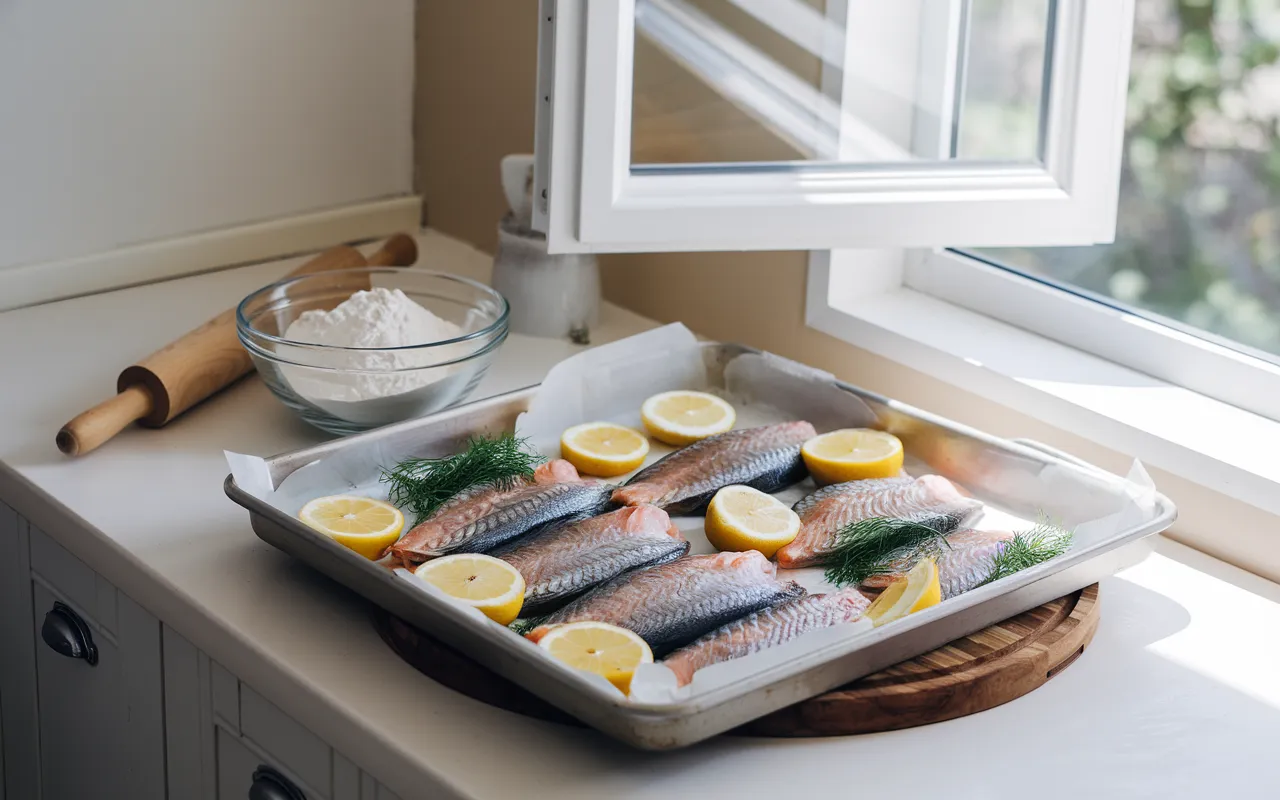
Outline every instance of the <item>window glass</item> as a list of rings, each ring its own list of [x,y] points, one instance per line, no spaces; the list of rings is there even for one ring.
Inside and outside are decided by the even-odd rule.
[[[1280,133],[1280,0],[1138,0],[1127,114],[1117,238],[1115,244],[1087,247],[982,250],[977,255],[995,263],[1137,312],[1159,318],[1264,356],[1280,355]]]
[[[807,162],[879,163],[967,161],[1036,163],[1041,151],[1043,88],[1049,74],[1053,0],[637,0],[633,77],[631,154],[633,171],[705,163],[800,165]]]

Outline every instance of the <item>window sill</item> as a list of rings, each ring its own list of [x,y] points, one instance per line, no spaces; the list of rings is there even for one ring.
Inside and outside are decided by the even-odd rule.
[[[1265,418],[907,288],[896,288],[844,300],[823,297],[826,281],[812,278],[806,321],[813,328],[974,393],[1270,513],[1280,513],[1280,423]]]

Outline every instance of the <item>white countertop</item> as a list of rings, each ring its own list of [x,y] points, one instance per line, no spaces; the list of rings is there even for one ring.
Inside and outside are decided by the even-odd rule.
[[[133,429],[81,460],[63,457],[53,445],[58,426],[110,393],[119,370],[288,270],[284,262],[214,273],[0,314],[0,497],[144,606],[403,797],[584,798],[776,797],[787,792],[842,798],[908,790],[926,798],[1125,797],[1280,796],[1280,679],[1280,587],[1164,539],[1150,559],[1103,584],[1100,629],[1084,656],[1048,684],[1022,699],[971,717],[908,731],[821,740],[765,740],[724,737],[677,753],[645,754],[612,744],[596,733],[531,720],[479,704],[440,687],[400,661],[377,637],[361,599],[255,538],[245,512],[223,495],[224,449],[266,456],[317,442],[325,436],[297,420],[252,376],[160,431]],[[576,349],[568,343],[511,336],[475,398],[537,382],[550,366]],[[429,232],[421,240],[424,266],[482,275],[489,269],[485,255]],[[594,338],[599,343],[643,330],[653,323],[607,304]]]

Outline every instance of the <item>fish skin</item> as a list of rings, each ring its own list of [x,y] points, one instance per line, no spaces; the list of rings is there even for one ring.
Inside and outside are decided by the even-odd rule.
[[[854,481],[829,485],[802,499],[792,507],[801,519],[801,529],[795,540],[778,550],[777,559],[781,568],[792,569],[820,564],[834,549],[836,532],[847,525],[865,519],[879,517],[907,520],[925,525],[941,533],[953,530],[974,517],[980,510],[983,504],[964,493],[950,481],[938,475],[926,475],[918,478],[906,476]]]
[[[722,626],[667,656],[662,662],[676,674],[678,686],[688,685],[697,670],[718,663],[749,655],[792,640],[811,631],[858,620],[871,602],[857,589],[851,588],[824,594],[807,595],[751,614]]]
[[[476,487],[451,498],[427,519],[418,524],[390,548],[392,553],[408,565],[448,554],[483,552],[505,542],[538,530],[564,519],[583,518],[600,513],[610,505],[609,497],[612,487],[595,481],[583,481],[568,461],[556,460],[540,466],[535,472],[533,479],[508,488],[489,486]]]
[[[948,534],[945,538],[948,546],[936,553],[942,600],[957,596],[978,586],[990,576],[994,557],[1002,551],[1004,542],[1014,538],[1015,533],[1004,531],[979,531],[971,529],[964,529]],[[881,590],[911,569],[919,561],[920,553],[895,565],[893,573],[873,576],[862,582],[861,587],[870,590]]]
[[[674,515],[703,513],[715,492],[727,485],[742,484],[768,493],[777,491],[804,479],[808,474],[800,454],[803,443],[817,434],[811,423],[800,421],[727,432],[706,438],[671,453],[640,471],[613,494],[614,501],[626,505],[654,504]]]
[[[525,599],[521,613],[526,616],[537,616],[551,611],[593,587],[630,570],[669,562],[687,554],[690,546],[665,512],[654,506],[623,507],[599,516],[550,529],[534,537],[525,537],[494,550],[489,554],[506,561],[517,569],[526,581]]]
[[[777,580],[773,563],[756,550],[740,553],[726,552],[715,555],[688,556],[669,563],[627,573],[592,590],[546,618],[527,636],[536,642],[556,625],[587,620],[610,623],[633,631],[649,644],[655,656],[659,657],[715,628],[745,615],[804,595],[804,589],[794,582]]]

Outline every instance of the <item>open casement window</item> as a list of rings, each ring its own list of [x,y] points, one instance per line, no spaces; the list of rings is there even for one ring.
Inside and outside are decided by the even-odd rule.
[[[661,251],[1079,245],[1110,241],[1113,236],[1134,0],[541,0],[535,226],[546,232],[552,252]],[[996,31],[974,27],[973,18],[1005,3],[1034,7],[1033,23]],[[1006,79],[981,81],[984,91],[974,91],[970,75],[977,70]]]

